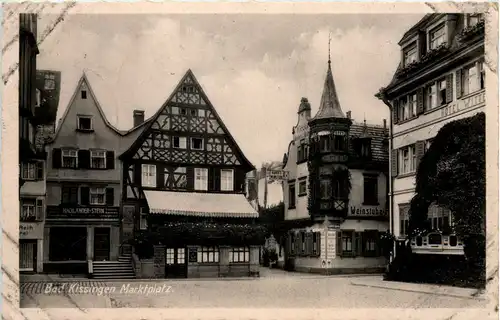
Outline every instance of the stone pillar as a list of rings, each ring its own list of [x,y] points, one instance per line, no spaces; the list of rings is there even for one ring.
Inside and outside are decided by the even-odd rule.
[[[250,274],[253,275],[259,275],[259,246],[250,246]]]
[[[87,226],[87,260],[93,260],[94,258],[94,230],[92,226]]]
[[[38,273],[42,273],[43,271],[43,264],[44,254],[43,250],[44,246],[44,240],[42,239],[38,239],[37,242],[37,249],[36,247],[37,253],[37,259],[36,272]]]
[[[226,277],[228,276],[230,272],[229,267],[229,256],[231,248],[230,246],[219,246],[219,276],[222,277]]]
[[[165,253],[166,247],[163,245],[154,245],[154,256],[153,260],[154,276],[156,278],[165,278]]]

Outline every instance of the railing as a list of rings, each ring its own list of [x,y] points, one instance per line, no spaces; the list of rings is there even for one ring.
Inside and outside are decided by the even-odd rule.
[[[444,235],[438,232],[432,232],[426,235],[417,236],[411,239],[410,245],[413,253],[420,254],[434,254],[457,255],[464,255],[463,247],[464,248],[462,241],[454,234],[448,235]]]

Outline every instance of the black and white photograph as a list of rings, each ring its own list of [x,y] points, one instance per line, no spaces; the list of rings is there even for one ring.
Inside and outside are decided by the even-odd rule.
[[[497,146],[486,147],[490,132],[497,132],[498,101],[487,99],[487,82],[496,85],[498,53],[486,54],[488,24],[493,23],[486,5],[466,12],[349,13],[275,14],[223,12],[211,13],[78,13],[78,3],[57,4],[49,13],[34,4],[3,7],[4,28],[18,28],[17,39],[3,39],[4,50],[14,50],[18,65],[3,64],[3,85],[18,90],[17,115],[12,111],[7,121],[18,121],[18,187],[2,184],[12,195],[19,194],[18,271],[19,308],[78,308],[394,308],[421,309],[438,308],[476,309],[493,303],[486,287],[499,273],[486,268],[494,257],[487,256],[490,234],[497,238],[497,219],[487,225],[487,201],[499,202],[491,192],[488,170],[497,170]]]

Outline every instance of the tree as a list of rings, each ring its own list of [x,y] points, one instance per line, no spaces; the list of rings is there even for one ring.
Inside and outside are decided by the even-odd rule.
[[[429,149],[422,158],[419,165],[416,178],[416,193],[410,204],[410,235],[413,236],[421,230],[428,230],[427,215],[429,205],[433,203],[452,212],[455,232],[464,242],[465,253],[468,258],[475,261],[484,261],[486,252],[485,245],[485,191],[485,113],[479,113],[474,116],[450,122],[441,128]]]

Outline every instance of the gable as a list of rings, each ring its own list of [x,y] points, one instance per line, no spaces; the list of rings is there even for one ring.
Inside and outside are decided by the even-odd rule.
[[[194,164],[219,165],[238,165],[246,166],[250,171],[253,167],[243,154],[210,102],[191,71],[189,70],[182,79],[170,97],[151,120],[149,127],[145,130],[130,149],[121,156],[129,158],[164,162]]]

